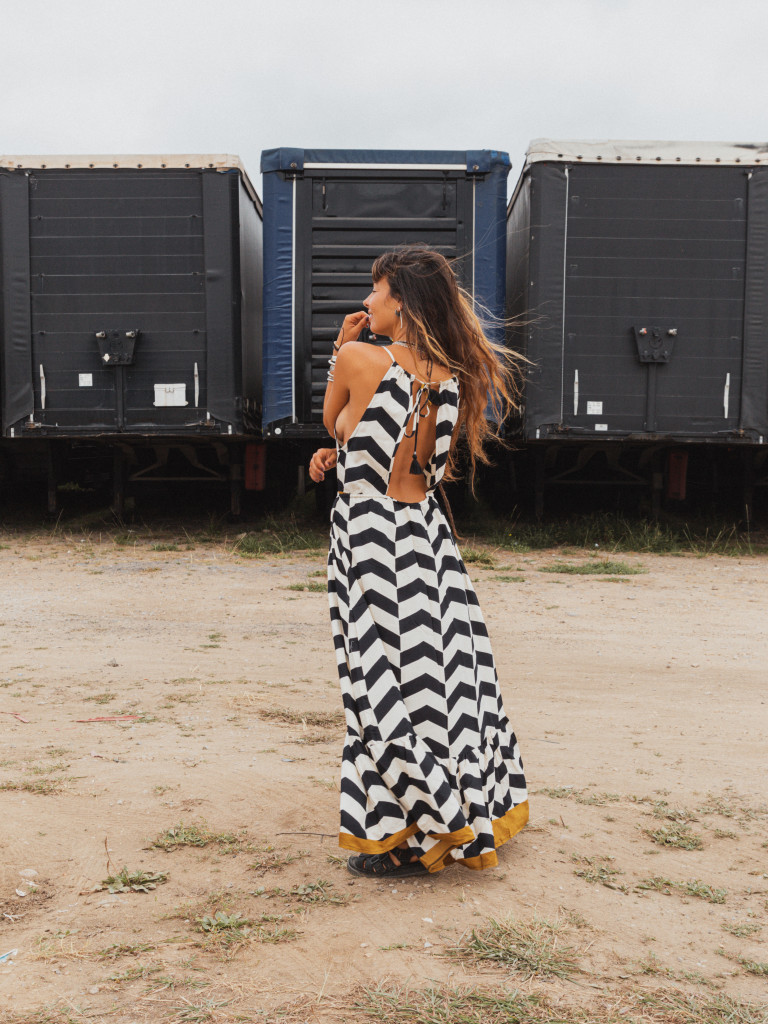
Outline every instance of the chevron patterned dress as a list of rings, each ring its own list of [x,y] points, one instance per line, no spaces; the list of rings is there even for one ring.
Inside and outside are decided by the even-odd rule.
[[[328,586],[331,620],[347,726],[342,765],[340,847],[362,853],[382,853],[406,842],[431,873],[456,860],[467,868],[482,869],[498,864],[496,849],[526,825],[528,814],[526,785],[517,741],[504,711],[487,631],[475,593],[452,534],[433,493],[443,474],[458,413],[459,389],[457,378],[426,384],[412,377],[387,350],[392,361],[361,420],[344,445],[337,445],[338,494],[333,506],[328,562]],[[386,495],[395,454],[410,424],[416,424],[426,396],[436,417],[436,448],[425,470],[427,497],[419,503],[403,503]]]

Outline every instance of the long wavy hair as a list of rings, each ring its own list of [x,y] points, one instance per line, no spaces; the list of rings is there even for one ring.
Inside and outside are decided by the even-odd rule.
[[[521,357],[510,350],[489,340],[481,320],[474,311],[471,297],[459,285],[450,262],[441,254],[425,245],[416,244],[401,246],[378,257],[371,268],[374,282],[387,281],[392,295],[402,306],[401,314],[406,339],[422,357],[449,368],[459,379],[459,417],[445,472],[446,480],[456,479],[458,459],[455,442],[460,432],[464,434],[469,462],[470,485],[473,491],[477,463],[490,464],[487,446],[492,439],[498,439],[499,427],[511,410],[517,407],[516,368]],[[490,405],[492,424],[487,417]]]

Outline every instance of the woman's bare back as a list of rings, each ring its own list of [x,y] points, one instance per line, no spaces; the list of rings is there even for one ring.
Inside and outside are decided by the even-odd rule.
[[[437,366],[417,357],[412,349],[397,345],[386,348],[376,347],[363,343],[354,343],[355,367],[349,386],[349,399],[336,418],[335,430],[338,443],[343,445],[356,428],[377,390],[391,363],[388,353],[412,378],[411,390],[414,397],[425,382],[437,385],[451,378],[450,370],[443,366]],[[410,473],[414,448],[414,436],[404,436],[395,454],[387,494],[396,500],[407,502],[420,502],[426,497],[426,481],[423,474]],[[419,421],[417,455],[419,463],[423,466],[428,463],[434,451],[436,441],[435,430],[436,418],[433,405],[427,403],[426,395],[421,405],[423,413]],[[413,435],[413,424],[409,421],[406,434]]]

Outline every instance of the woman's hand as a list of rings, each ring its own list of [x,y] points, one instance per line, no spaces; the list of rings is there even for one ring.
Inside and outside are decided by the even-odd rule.
[[[313,482],[318,483],[322,482],[325,476],[325,472],[335,467],[337,463],[337,454],[335,448],[319,448],[313,455],[309,464],[309,474]]]
[[[347,315],[344,319],[343,323],[335,344],[338,349],[344,342],[356,341],[362,331],[368,324],[370,318],[368,312],[363,311]]]

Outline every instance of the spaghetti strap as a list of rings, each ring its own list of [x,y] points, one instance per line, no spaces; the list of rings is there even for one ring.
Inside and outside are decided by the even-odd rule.
[[[398,362],[397,361],[392,353],[388,347],[384,346],[385,351],[386,351],[390,358],[392,364],[396,364]]]

